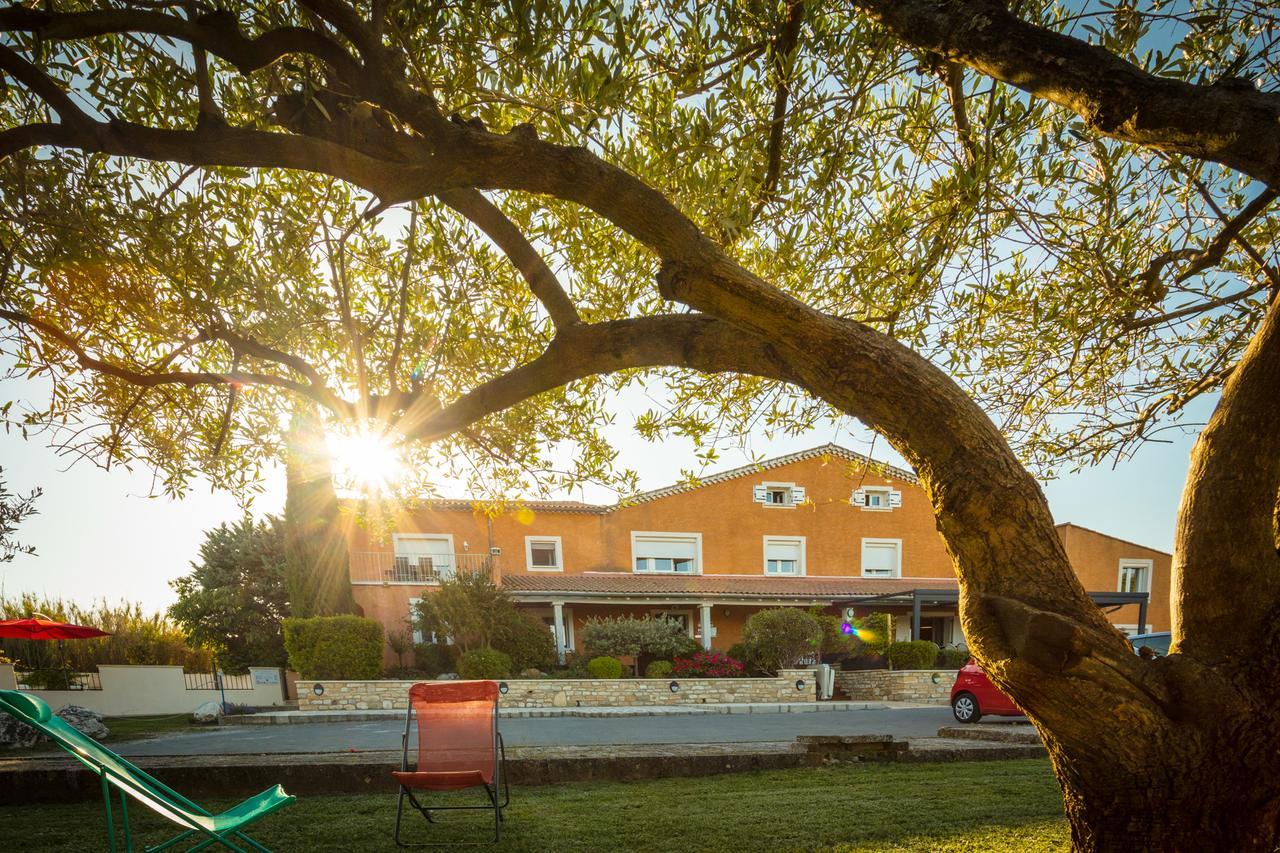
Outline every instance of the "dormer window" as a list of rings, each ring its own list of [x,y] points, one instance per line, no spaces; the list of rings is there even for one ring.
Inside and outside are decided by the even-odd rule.
[[[762,504],[766,507],[795,507],[805,501],[805,489],[792,483],[774,483],[766,482],[753,487],[753,501]]]
[[[901,506],[902,493],[889,487],[867,486],[854,491],[851,497],[850,502],[853,506],[872,511],[888,511]]]

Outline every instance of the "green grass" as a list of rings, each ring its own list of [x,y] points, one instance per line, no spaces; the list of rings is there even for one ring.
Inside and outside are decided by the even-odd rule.
[[[905,851],[1043,851],[1068,849],[1068,835],[1058,788],[1046,760],[907,765],[873,764],[623,783],[583,783],[514,789],[504,828],[502,849],[513,851],[673,850],[754,851],[772,850]],[[311,796],[263,820],[249,834],[276,851],[392,850],[395,795],[380,796]],[[28,851],[105,849],[101,803],[91,804],[0,808],[5,849]],[[409,840],[447,842],[485,840],[489,825],[483,812],[436,813],[438,823],[429,827],[415,812],[407,815]],[[152,844],[167,836],[169,826],[148,814],[140,817],[141,839]]]
[[[105,717],[103,721],[110,733],[102,742],[108,744],[137,740],[164,733],[209,729],[209,725],[199,725],[192,723],[190,714],[175,714],[177,715]],[[48,741],[20,749],[0,748],[0,758],[49,753],[61,753],[61,749],[51,742]]]

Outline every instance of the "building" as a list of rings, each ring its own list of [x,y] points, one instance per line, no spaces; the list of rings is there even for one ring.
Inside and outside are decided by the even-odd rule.
[[[916,637],[947,645],[962,643],[956,612],[957,583],[928,501],[911,472],[880,463],[836,445],[830,444],[641,494],[618,505],[527,501],[490,517],[469,500],[437,500],[389,521],[394,532],[380,537],[357,525],[351,534],[351,576],[356,604],[392,631],[404,632],[412,604],[454,572],[488,569],[521,606],[544,619],[562,651],[573,651],[584,620],[605,615],[665,616],[680,621],[705,648],[726,649],[740,640],[745,620],[759,609],[787,606],[895,612],[898,639]],[[1131,633],[1167,629],[1171,555],[1070,524],[1058,526],[1068,555],[1085,585],[1116,625]]]

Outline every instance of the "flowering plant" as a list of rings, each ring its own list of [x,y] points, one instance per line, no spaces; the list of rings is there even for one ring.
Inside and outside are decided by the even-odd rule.
[[[673,662],[671,676],[676,677],[691,678],[695,677],[728,678],[742,677],[744,673],[743,663],[723,653],[700,651],[689,656],[676,658]]]

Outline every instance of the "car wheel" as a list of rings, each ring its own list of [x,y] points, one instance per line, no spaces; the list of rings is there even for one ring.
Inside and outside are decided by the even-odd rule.
[[[952,699],[952,706],[953,714],[957,721],[964,723],[975,723],[982,717],[981,711],[975,696],[969,693],[959,693]]]

